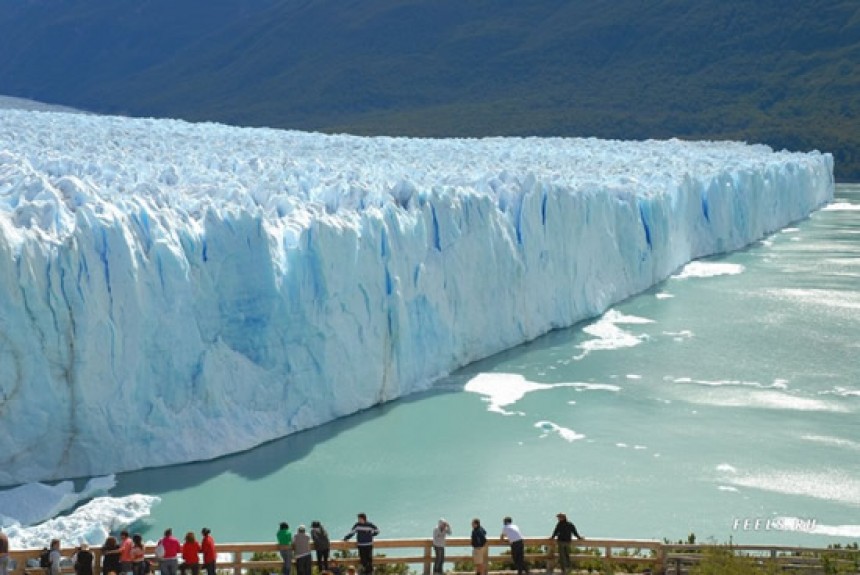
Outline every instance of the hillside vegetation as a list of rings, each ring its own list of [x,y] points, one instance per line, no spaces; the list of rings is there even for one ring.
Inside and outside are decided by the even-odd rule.
[[[750,2],[733,0],[533,0],[525,3],[500,0],[171,0],[109,1],[104,0],[15,0],[0,15],[0,93],[107,112],[334,132],[438,137],[510,135],[575,136],[628,139],[662,138],[737,139],[797,150],[818,149],[835,153],[838,179],[860,181],[860,5],[854,0],[795,0]]]

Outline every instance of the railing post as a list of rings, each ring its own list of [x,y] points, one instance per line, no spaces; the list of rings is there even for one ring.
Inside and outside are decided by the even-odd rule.
[[[233,555],[234,565],[233,571],[234,575],[242,575],[242,570],[243,554],[241,550],[239,551],[234,551]]]
[[[663,544],[658,542],[656,549],[655,566],[655,570],[661,575],[666,575],[666,552]]]
[[[423,575],[430,575],[431,571],[432,558],[431,553],[432,542],[424,542],[424,554]]]

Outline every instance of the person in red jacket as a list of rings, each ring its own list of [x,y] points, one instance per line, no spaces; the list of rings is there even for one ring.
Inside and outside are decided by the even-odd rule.
[[[203,557],[203,562],[207,575],[216,575],[216,560],[217,556],[214,539],[209,528],[205,527],[201,530],[202,538],[201,546]]]
[[[189,531],[185,537],[185,541],[182,546],[182,554],[183,562],[180,566],[180,574],[185,575],[186,570],[190,570],[192,575],[199,575],[199,554],[201,550],[199,543],[196,540],[194,533]]]

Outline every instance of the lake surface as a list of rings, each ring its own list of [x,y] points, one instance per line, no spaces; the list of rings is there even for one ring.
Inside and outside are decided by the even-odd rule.
[[[210,526],[217,541],[272,541],[280,520],[296,526],[320,519],[335,537],[346,533],[360,510],[381,528],[383,537],[427,537],[440,516],[450,520],[455,535],[466,536],[471,518],[479,516],[494,536],[504,515],[511,515],[529,537],[550,534],[558,511],[565,511],[584,536],[685,539],[691,531],[701,540],[819,545],[860,539],[860,186],[840,185],[833,205],[745,250],[696,263],[651,290],[615,306],[605,316],[547,336],[475,364],[439,382],[433,389],[240,454],[210,462],[118,475],[114,496],[145,492],[163,498],[147,522],[135,527],[153,540],[169,525],[179,532]]]

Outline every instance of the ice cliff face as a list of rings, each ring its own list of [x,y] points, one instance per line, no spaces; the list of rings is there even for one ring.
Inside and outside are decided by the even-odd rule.
[[[833,197],[831,155],[788,153],[740,143],[633,142],[563,139],[419,140],[339,136],[58,113],[0,110],[0,485],[111,472],[208,458],[239,450],[427,387],[433,380],[462,365],[605,311],[608,306],[661,280],[691,259],[739,248],[804,216]]]

